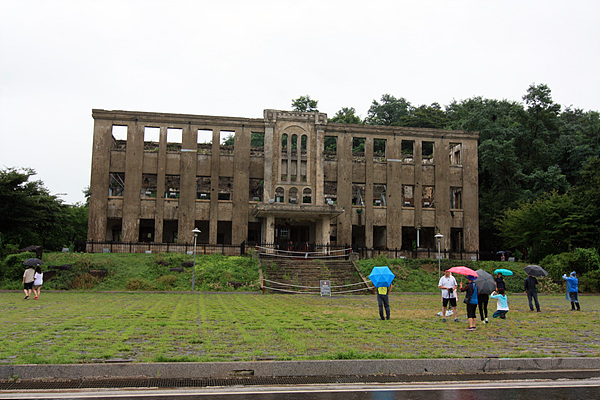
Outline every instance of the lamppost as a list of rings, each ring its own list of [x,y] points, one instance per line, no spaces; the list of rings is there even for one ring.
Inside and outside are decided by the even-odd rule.
[[[192,290],[193,292],[195,289],[195,278],[196,260],[196,249],[197,239],[200,232],[201,234],[201,231],[197,228],[191,231],[194,233],[194,252],[193,271]]]
[[[435,235],[436,241],[437,239],[438,251],[438,278],[442,277],[441,276],[441,240],[443,237],[444,236],[440,233],[439,233]]]

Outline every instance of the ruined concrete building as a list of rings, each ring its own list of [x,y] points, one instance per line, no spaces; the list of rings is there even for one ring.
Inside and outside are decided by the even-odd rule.
[[[479,242],[477,133],[428,129],[330,123],[324,113],[265,110],[263,119],[101,110],[95,109],[88,240],[122,242],[193,243],[193,228],[200,229],[198,243],[219,244],[262,243],[308,243],[340,245],[351,244],[373,248],[404,249],[437,248],[435,234],[443,233],[442,250],[476,252]]]

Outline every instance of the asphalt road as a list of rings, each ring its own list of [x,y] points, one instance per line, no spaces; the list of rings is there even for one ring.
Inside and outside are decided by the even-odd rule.
[[[589,379],[541,380],[487,381],[421,383],[326,385],[239,387],[192,388],[162,389],[99,389],[51,391],[0,391],[0,399],[120,399],[153,400],[166,399],[189,400],[194,399],[211,400],[222,399],[245,400],[396,400],[402,399],[419,400],[518,400],[533,399],[556,400],[577,400],[600,399],[600,378]]]

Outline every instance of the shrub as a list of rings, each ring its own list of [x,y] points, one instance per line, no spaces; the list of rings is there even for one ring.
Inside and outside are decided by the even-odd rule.
[[[80,289],[87,290],[91,289],[98,283],[100,279],[88,273],[89,274],[84,274],[76,276],[73,280],[71,285],[72,289]]]
[[[593,292],[600,292],[600,268],[599,270],[591,271],[587,272],[581,276],[579,280],[580,286],[580,291]]]
[[[35,253],[29,252],[22,252],[24,253],[12,254],[8,255],[5,259],[4,262],[0,263],[0,275],[3,279],[8,280],[18,280],[22,279],[26,267],[23,266],[23,262],[27,259],[36,257]]]
[[[129,290],[134,291],[154,290],[156,289],[152,283],[144,279],[140,278],[130,278],[126,286],[128,291]]]
[[[572,271],[576,271],[580,276],[587,272],[600,269],[600,257],[596,249],[589,249],[577,248],[573,251],[547,256],[542,260],[541,264],[548,272],[553,279],[558,281],[562,280],[562,274],[568,274]]]
[[[158,288],[163,289],[161,290],[171,289],[177,280],[177,276],[173,275],[166,275],[159,277],[157,280]]]

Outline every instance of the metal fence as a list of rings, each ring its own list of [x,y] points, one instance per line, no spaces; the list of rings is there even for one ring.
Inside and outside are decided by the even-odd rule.
[[[196,243],[196,254],[219,254],[233,256],[246,255],[250,251],[262,253],[269,253],[264,249],[272,249],[272,253],[289,252],[303,256],[310,253],[331,254],[343,253],[348,256],[350,247],[353,253],[357,253],[359,258],[375,258],[381,255],[387,258],[395,259],[399,258],[422,259],[437,259],[437,249],[426,249],[408,250],[399,248],[391,249],[370,248],[358,246],[305,243],[248,243],[244,242],[236,245],[228,244],[216,244]],[[135,242],[87,241],[85,245],[85,251],[89,253],[160,253],[171,252],[192,254],[194,249],[194,243],[169,243]],[[498,255],[493,252],[480,252],[450,251],[445,249],[439,253],[442,259],[468,260],[498,260]]]

